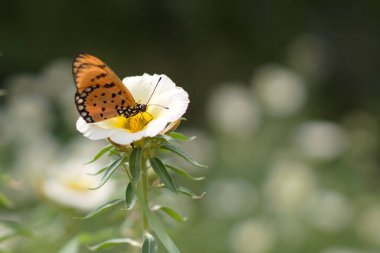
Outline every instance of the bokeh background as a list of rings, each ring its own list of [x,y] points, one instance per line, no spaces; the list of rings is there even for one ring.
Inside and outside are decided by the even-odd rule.
[[[193,200],[165,193],[155,198],[158,203],[168,203],[190,218],[187,222],[179,225],[167,220],[170,231],[183,252],[200,253],[263,253],[267,252],[370,253],[380,252],[380,161],[379,157],[380,75],[380,1],[194,1],[140,1],[136,0],[92,1],[35,1],[1,1],[0,18],[0,157],[1,176],[0,219],[17,223],[0,223],[0,252],[59,252],[79,238],[82,244],[79,252],[89,252],[87,246],[109,238],[133,235],[133,222],[137,216],[132,213],[126,218],[126,211],[115,210],[86,221],[74,220],[73,216],[80,216],[110,199],[123,194],[124,186],[117,176],[99,191],[87,191],[88,186],[95,185],[98,180],[85,174],[101,167],[103,162],[88,166],[83,165],[106,143],[88,141],[75,130],[75,122],[78,116],[73,102],[74,86],[71,74],[71,61],[78,52],[87,52],[100,57],[122,77],[147,73],[164,73],[190,93],[191,103],[180,131],[198,138],[182,145],[198,160],[209,165],[209,169],[198,169],[183,163],[182,167],[195,175],[207,175],[207,180],[188,184],[196,193],[208,192],[202,200]],[[101,252],[134,252],[132,248],[121,246]],[[22,235],[12,236],[17,231]]]

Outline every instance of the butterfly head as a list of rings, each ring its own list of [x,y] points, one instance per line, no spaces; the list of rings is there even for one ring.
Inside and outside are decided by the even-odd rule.
[[[141,112],[145,112],[147,108],[147,105],[145,104],[141,104],[137,103],[136,106],[137,111]]]

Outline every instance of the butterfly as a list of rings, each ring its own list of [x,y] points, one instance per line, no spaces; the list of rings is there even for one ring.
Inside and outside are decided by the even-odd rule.
[[[81,117],[88,123],[99,122],[113,117],[122,116],[128,118],[141,112],[145,112],[150,99],[153,94],[153,92],[146,104],[136,103],[131,93],[116,74],[102,61],[96,57],[88,54],[81,53],[75,57],[72,69],[74,79],[77,90],[75,96],[75,101],[76,107]]]

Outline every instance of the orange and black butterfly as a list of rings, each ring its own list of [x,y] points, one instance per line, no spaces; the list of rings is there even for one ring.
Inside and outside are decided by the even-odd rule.
[[[72,69],[77,91],[75,95],[75,102],[77,110],[83,119],[88,123],[98,122],[101,121],[118,116],[123,116],[127,118],[146,111],[147,105],[145,104],[136,103],[132,95],[119,78],[105,63],[96,57],[88,54],[79,54],[74,60]]]

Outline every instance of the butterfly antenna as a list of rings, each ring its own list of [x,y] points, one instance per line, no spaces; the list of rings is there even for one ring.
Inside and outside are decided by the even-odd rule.
[[[160,77],[156,85],[155,86],[155,87],[151,95],[146,104],[147,106],[149,103],[149,102],[151,99],[160,81],[162,77],[160,75]]]
[[[156,104],[151,104],[148,106],[153,106],[151,105],[156,106],[157,106],[161,107],[165,109],[170,109],[167,107],[162,105]]]

